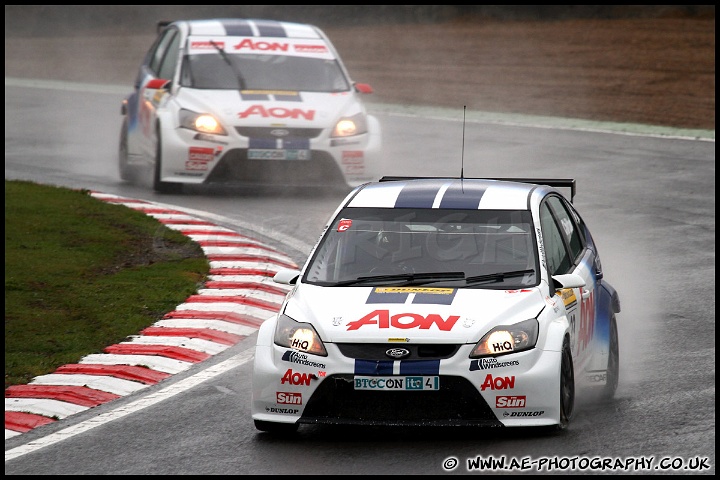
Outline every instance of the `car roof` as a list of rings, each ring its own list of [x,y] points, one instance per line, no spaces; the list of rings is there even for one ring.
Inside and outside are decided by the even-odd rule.
[[[187,29],[188,35],[227,36],[264,37],[310,39],[320,39],[324,37],[316,26],[306,24],[260,19],[226,18],[219,18],[215,19],[181,20],[172,22],[164,21],[158,23],[158,29],[174,24],[179,25],[183,24]]]
[[[368,183],[358,188],[346,204],[347,207],[452,209],[523,210],[530,210],[532,195],[536,193],[541,197],[551,192],[556,192],[554,186],[570,188],[574,196],[575,181],[571,179],[554,180],[542,179],[489,179],[467,178],[419,178],[385,177],[378,182]]]

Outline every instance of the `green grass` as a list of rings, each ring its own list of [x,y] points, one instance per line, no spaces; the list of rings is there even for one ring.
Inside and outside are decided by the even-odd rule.
[[[152,217],[124,206],[110,204],[91,197],[89,192],[36,184],[31,182],[5,180],[5,386],[28,383],[33,377],[51,373],[61,365],[75,363],[88,354],[101,353],[105,347],[118,343],[157,321],[201,287],[209,270],[209,265],[199,245],[180,233],[166,227]]]

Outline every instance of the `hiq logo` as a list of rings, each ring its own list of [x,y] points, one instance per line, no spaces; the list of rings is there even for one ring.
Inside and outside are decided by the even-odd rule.
[[[511,351],[513,351],[514,347],[513,343],[509,341],[506,341],[502,342],[497,342],[492,344],[491,347],[492,348],[494,353],[503,353]]]
[[[308,341],[306,340],[292,339],[291,344],[290,346],[293,348],[303,350],[308,350],[310,346]]]

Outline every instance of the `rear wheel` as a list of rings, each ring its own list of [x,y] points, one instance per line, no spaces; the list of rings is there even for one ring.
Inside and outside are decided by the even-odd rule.
[[[182,183],[165,182],[161,181],[162,161],[162,145],[160,129],[158,125],[156,136],[155,163],[153,181],[153,189],[159,193],[180,193],[182,189]]]
[[[123,120],[121,129],[118,154],[119,168],[119,172],[121,180],[131,182],[135,180],[135,173],[133,169],[129,164],[128,159],[128,121],[126,116]]]
[[[616,319],[614,314],[610,318],[609,347],[606,382],[605,386],[601,389],[601,398],[604,400],[608,400],[614,397],[619,381],[619,343]]]
[[[558,425],[558,430],[563,430],[567,428],[573,415],[575,399],[575,391],[574,370],[571,350],[568,337],[563,342],[560,376],[560,421]]]
[[[254,420],[255,427],[259,430],[270,433],[292,433],[298,430],[298,423],[281,423],[264,421],[258,420]]]

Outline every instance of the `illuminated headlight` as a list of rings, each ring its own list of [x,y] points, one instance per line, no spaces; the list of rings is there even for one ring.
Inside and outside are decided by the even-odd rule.
[[[505,325],[496,327],[486,334],[475,346],[470,354],[470,358],[475,358],[487,356],[496,356],[510,353],[514,353],[533,348],[536,345],[539,327],[537,319],[530,319],[514,325]]]
[[[367,132],[367,122],[364,114],[359,113],[353,116],[340,119],[333,130],[331,137],[335,138],[340,137],[347,137],[362,134]]]
[[[274,343],[278,345],[321,356],[327,356],[327,352],[319,336],[311,324],[298,322],[283,314],[279,317],[274,339]]]
[[[179,119],[181,127],[193,130],[198,132],[219,135],[227,135],[227,133],[217,120],[212,115],[206,114],[200,114],[187,110],[181,110],[179,114]]]

